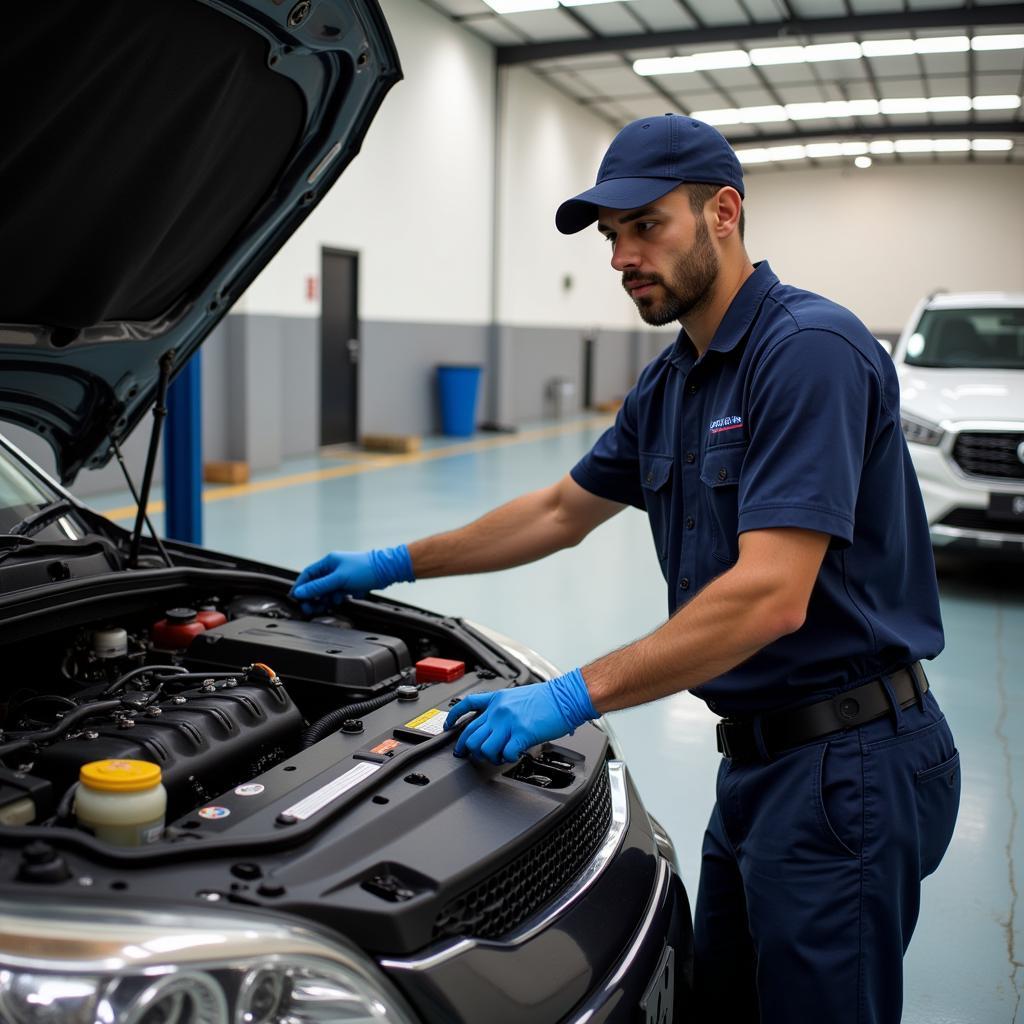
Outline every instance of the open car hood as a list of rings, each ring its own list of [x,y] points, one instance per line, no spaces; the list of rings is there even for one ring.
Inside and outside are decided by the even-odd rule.
[[[126,438],[153,403],[164,357],[175,376],[253,279],[317,204],[355,154],[384,95],[402,77],[397,53],[376,0],[104,0],[57,0],[40,6],[6,5],[0,13],[0,76],[10,101],[0,159],[0,238],[5,249],[0,284],[0,417],[33,430],[52,444],[62,482],[69,483],[81,468],[102,466],[110,457],[110,441]]]

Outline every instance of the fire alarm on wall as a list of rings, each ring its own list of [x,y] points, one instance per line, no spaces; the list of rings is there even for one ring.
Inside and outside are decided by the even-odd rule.
[[[315,275],[307,275],[305,278],[305,296],[308,301],[315,301],[318,296],[318,277]]]

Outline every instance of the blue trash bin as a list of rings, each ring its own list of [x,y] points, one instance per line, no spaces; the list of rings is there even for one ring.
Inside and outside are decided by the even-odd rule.
[[[476,407],[481,369],[479,365],[459,365],[449,364],[437,366],[437,373],[441,410],[442,432],[445,436],[469,437],[474,433],[476,424]]]

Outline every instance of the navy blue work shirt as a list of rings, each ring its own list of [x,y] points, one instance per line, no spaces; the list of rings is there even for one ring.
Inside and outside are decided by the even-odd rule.
[[[944,647],[936,578],[925,508],[900,425],[898,381],[892,361],[865,326],[846,309],[818,295],[782,284],[764,261],[741,287],[701,359],[683,330],[672,345],[644,369],[611,426],[570,474],[588,492],[647,511],[668,591],[670,615],[738,560],[738,535],[751,530],[786,527],[818,531],[831,537],[802,628],[768,645],[744,663],[694,690],[719,715],[750,715],[844,689],[937,653]]]

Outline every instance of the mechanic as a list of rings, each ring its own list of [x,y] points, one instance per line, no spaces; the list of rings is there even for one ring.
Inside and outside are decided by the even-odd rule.
[[[615,137],[599,169],[596,186],[560,205],[556,227],[569,234],[595,223],[611,246],[611,264],[647,324],[681,323],[676,341],[644,369],[611,426],[563,480],[510,502],[461,529],[390,549],[332,553],[303,571],[293,593],[308,609],[400,580],[507,569],[575,544],[627,505],[647,511],[668,592],[669,620],[640,640],[548,682],[464,697],[450,712],[448,726],[477,711],[458,737],[454,753],[501,764],[606,712],[692,689],[719,716],[717,801],[706,833],[695,916],[695,986],[702,1020],[781,1022],[898,1022],[902,1012],[902,961],[918,916],[921,879],[936,868],[952,836],[959,800],[959,754],[918,660],[935,657],[944,644],[926,515],[900,425],[898,381],[890,358],[854,314],[823,297],[780,283],[766,261],[752,266],[743,243],[743,176],[735,153],[716,129],[682,115],[633,121]]]

